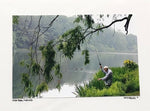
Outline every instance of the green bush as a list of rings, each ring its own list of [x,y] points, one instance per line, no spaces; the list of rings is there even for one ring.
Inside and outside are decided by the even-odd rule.
[[[130,92],[139,91],[139,81],[138,70],[136,70],[125,74],[125,76],[127,80],[126,79],[126,84],[127,90],[126,88],[126,93]]]
[[[85,86],[78,86],[78,89],[76,86],[76,92],[78,96],[85,97],[106,96],[124,96],[128,94],[128,93],[139,92],[139,80],[138,67],[135,63],[130,61],[129,63],[135,65],[128,66],[111,68],[111,69],[113,73],[113,79],[111,87],[107,88],[106,87],[103,81],[99,81],[96,79],[103,77],[104,75],[102,71],[99,71],[94,75],[92,80],[87,83],[83,85]]]
[[[74,86],[76,87],[75,92],[72,92],[77,96],[83,97],[87,94],[85,92],[86,86],[76,85]]]
[[[139,85],[138,81],[128,81],[126,84],[127,89],[126,92],[127,93],[137,91],[139,90]]]
[[[100,96],[100,92],[102,92],[100,90],[95,88],[96,87],[92,87],[90,88],[86,88],[85,91],[85,97],[96,97]]]
[[[107,89],[105,88],[101,89],[103,90],[97,89],[95,87],[91,87],[89,88],[85,86],[84,88],[84,86],[80,86],[76,87],[76,94],[77,92],[78,96],[83,97],[91,97],[106,96],[124,96],[125,95],[125,91],[126,89],[125,85],[120,82],[115,82],[111,87]]]
[[[121,96],[125,95],[125,91],[126,89],[125,85],[121,82],[115,82],[115,84],[114,82],[110,88],[109,87],[107,91],[109,96]]]
[[[113,82],[118,81],[119,81],[123,83],[125,83],[126,79],[124,76],[124,74],[128,72],[128,69],[127,71],[125,67],[117,67],[115,68],[111,68],[111,69],[113,73]]]
[[[102,89],[106,86],[105,85],[103,81],[99,81],[96,79],[103,77],[105,75],[100,71],[96,73],[91,81],[89,81],[89,84],[88,82],[87,87],[91,87],[89,88],[94,87],[97,89]]]
[[[136,63],[131,60],[125,60],[124,63],[124,67],[130,70],[133,70],[137,68],[138,66]]]

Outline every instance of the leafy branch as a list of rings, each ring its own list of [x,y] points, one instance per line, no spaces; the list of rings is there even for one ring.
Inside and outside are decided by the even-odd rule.
[[[42,30],[41,24],[42,16],[39,17],[37,25],[34,29],[33,36],[31,37],[32,39],[30,47],[30,51],[28,54],[29,60],[23,61],[20,62],[20,64],[28,69],[28,72],[26,73],[22,73],[22,84],[24,84],[24,92],[29,96],[27,97],[32,97],[40,95],[41,92],[49,90],[48,89],[48,83],[49,83],[53,80],[52,71],[53,70],[55,70],[55,74],[60,80],[62,76],[62,75],[60,72],[60,68],[55,68],[56,61],[55,60],[55,55],[56,53],[53,46],[52,47],[53,41],[49,41],[46,46],[40,46],[39,48],[39,37],[40,37],[47,32],[50,27],[51,27],[58,17],[60,15],[58,15],[52,19],[47,28],[43,31]],[[40,50],[43,57],[44,66],[42,68],[42,64],[40,64],[39,57],[39,50]],[[36,86],[33,86],[33,82],[32,77],[37,77],[37,76],[39,77],[37,81],[38,81],[38,85],[37,83]],[[60,87],[60,83],[57,83],[59,84],[55,87],[58,87],[59,90],[61,88],[57,86],[59,85]],[[31,26],[31,21],[30,21],[28,26]],[[33,88],[37,87],[36,88],[36,89]]]
[[[129,14],[129,15],[125,17],[120,19],[116,19],[110,23],[111,24],[105,26],[102,24],[98,24],[98,25],[95,29],[94,24],[95,26],[94,19],[93,20],[92,15],[78,15],[78,17],[74,20],[74,24],[75,23],[79,24],[74,28],[67,31],[61,36],[60,35],[59,39],[54,45],[58,44],[58,50],[63,52],[64,55],[70,59],[73,58],[74,53],[76,49],[80,50],[80,45],[84,43],[86,38],[89,36],[93,36],[91,35],[97,32],[102,31],[104,29],[108,28],[114,24],[118,22],[122,22],[122,21],[126,20],[126,22],[124,26],[125,28],[126,34],[128,34],[128,28],[130,20],[132,16],[132,14]],[[90,62],[85,62],[85,64],[88,63]],[[102,17],[104,16],[99,16]],[[89,59],[89,54],[88,57]],[[86,55],[85,57],[87,58]],[[87,60],[86,58],[85,60]]]
[[[109,25],[98,28],[93,28],[91,29],[95,29],[89,32],[90,33],[85,34],[87,31],[87,29],[84,33],[85,35],[84,36],[81,40],[81,41],[91,34],[96,33],[94,32],[100,31],[104,29],[108,28],[117,22],[120,22],[126,20],[126,22],[124,26],[125,28],[126,34],[128,34],[128,28],[130,20],[132,16],[132,14],[129,14],[128,17],[123,17],[125,18],[115,20],[109,24]]]

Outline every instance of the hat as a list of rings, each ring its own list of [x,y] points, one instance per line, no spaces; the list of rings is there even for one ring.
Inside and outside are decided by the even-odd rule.
[[[108,70],[108,66],[104,66],[104,70],[106,67]]]

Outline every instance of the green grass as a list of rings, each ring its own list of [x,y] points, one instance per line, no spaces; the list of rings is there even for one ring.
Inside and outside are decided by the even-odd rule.
[[[140,96],[140,92],[138,91],[134,91],[136,92],[126,93],[125,96]]]

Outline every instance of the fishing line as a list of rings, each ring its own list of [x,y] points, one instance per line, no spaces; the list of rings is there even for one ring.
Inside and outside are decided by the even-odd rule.
[[[93,45],[92,45],[95,50],[97,57],[99,65],[101,65],[100,58],[98,55],[98,52],[96,48],[95,47],[95,43],[93,39],[92,38],[93,42]],[[90,42],[90,38],[91,39],[93,34],[91,34],[88,40],[88,42]],[[87,46],[87,45],[86,44],[86,46]]]
[[[98,52],[96,48],[95,47],[95,43],[93,39],[93,42],[94,46],[93,46],[95,50],[97,57],[99,64],[100,65],[101,65],[100,58],[98,54]]]

